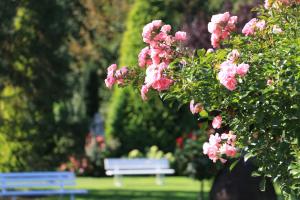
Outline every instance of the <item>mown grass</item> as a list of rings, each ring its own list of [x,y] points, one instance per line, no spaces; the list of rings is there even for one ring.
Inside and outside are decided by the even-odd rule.
[[[146,177],[127,177],[129,176],[123,178],[124,187],[115,187],[113,182],[113,178],[107,177],[95,178],[81,177],[77,178],[77,189],[84,189],[88,190],[88,194],[84,195],[77,195],[75,200],[197,200],[199,195],[200,187],[200,182],[186,177],[166,177],[164,185],[160,186],[155,184],[155,177],[150,176]],[[204,181],[204,199],[207,200],[209,196],[209,192],[213,181]],[[69,196],[60,197],[56,196],[45,198],[36,198],[42,200],[65,200],[69,199]],[[277,188],[277,193],[279,193],[278,186]],[[283,199],[279,196],[278,200]]]
[[[89,190],[87,195],[80,195],[76,196],[76,200],[180,200],[196,200],[199,194],[200,188],[200,182],[184,177],[165,177],[165,184],[161,186],[155,185],[155,177],[148,176],[150,177],[124,177],[123,180],[124,185],[121,187],[115,187],[112,178],[77,178],[77,184],[76,188],[85,189]],[[211,185],[211,181],[205,181],[204,190],[205,199],[208,199],[208,194]],[[47,198],[47,200],[62,199],[69,199],[69,197],[55,197]]]

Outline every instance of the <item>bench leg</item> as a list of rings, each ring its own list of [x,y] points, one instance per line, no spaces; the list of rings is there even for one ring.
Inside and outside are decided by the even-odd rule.
[[[164,185],[164,175],[162,174],[156,174],[156,184],[159,185]]]
[[[73,194],[70,195],[70,200],[75,200],[75,195]]]
[[[114,175],[114,185],[117,187],[122,187],[123,186],[122,175]]]

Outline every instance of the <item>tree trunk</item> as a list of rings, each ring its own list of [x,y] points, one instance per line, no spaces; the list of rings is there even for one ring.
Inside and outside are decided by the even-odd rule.
[[[277,199],[275,191],[271,181],[267,178],[265,186],[265,191],[260,191],[259,186],[262,180],[262,177],[252,177],[251,174],[256,168],[251,162],[247,161],[246,163],[241,159],[231,172],[229,169],[231,163],[227,163],[224,169],[221,170],[217,175],[214,181],[210,194],[210,200],[275,200]]]

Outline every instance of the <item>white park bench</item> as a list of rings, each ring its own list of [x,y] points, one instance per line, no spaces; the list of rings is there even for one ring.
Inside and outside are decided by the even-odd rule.
[[[0,183],[2,189],[0,193],[0,197],[10,197],[14,200],[18,197],[49,196],[53,196],[53,195],[57,196],[70,195],[70,199],[73,200],[75,199],[75,195],[80,194],[86,194],[87,192],[86,190],[66,189],[65,186],[75,186],[75,177],[74,173],[70,172],[25,172],[23,173],[18,172],[14,173],[0,173]]]
[[[114,182],[116,186],[121,186],[123,185],[122,180],[122,176],[125,175],[152,175],[150,174],[156,175],[156,184],[161,185],[164,183],[164,175],[167,174],[172,174],[175,172],[174,169],[170,169],[168,160],[166,159],[147,159],[143,158],[133,159],[125,159],[109,158],[104,160],[106,175],[110,176],[114,176]]]

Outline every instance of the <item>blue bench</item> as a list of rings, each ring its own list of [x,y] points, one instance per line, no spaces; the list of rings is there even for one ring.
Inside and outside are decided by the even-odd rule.
[[[31,172],[21,173],[17,172],[15,173],[0,173],[0,184],[2,189],[0,193],[0,197],[10,197],[14,200],[18,197],[43,196],[51,196],[58,195],[56,196],[70,195],[70,199],[73,200],[75,199],[75,195],[80,194],[86,194],[87,192],[86,190],[70,189],[66,189],[65,186],[74,186],[76,185],[75,181],[75,177],[74,173],[70,172]]]

